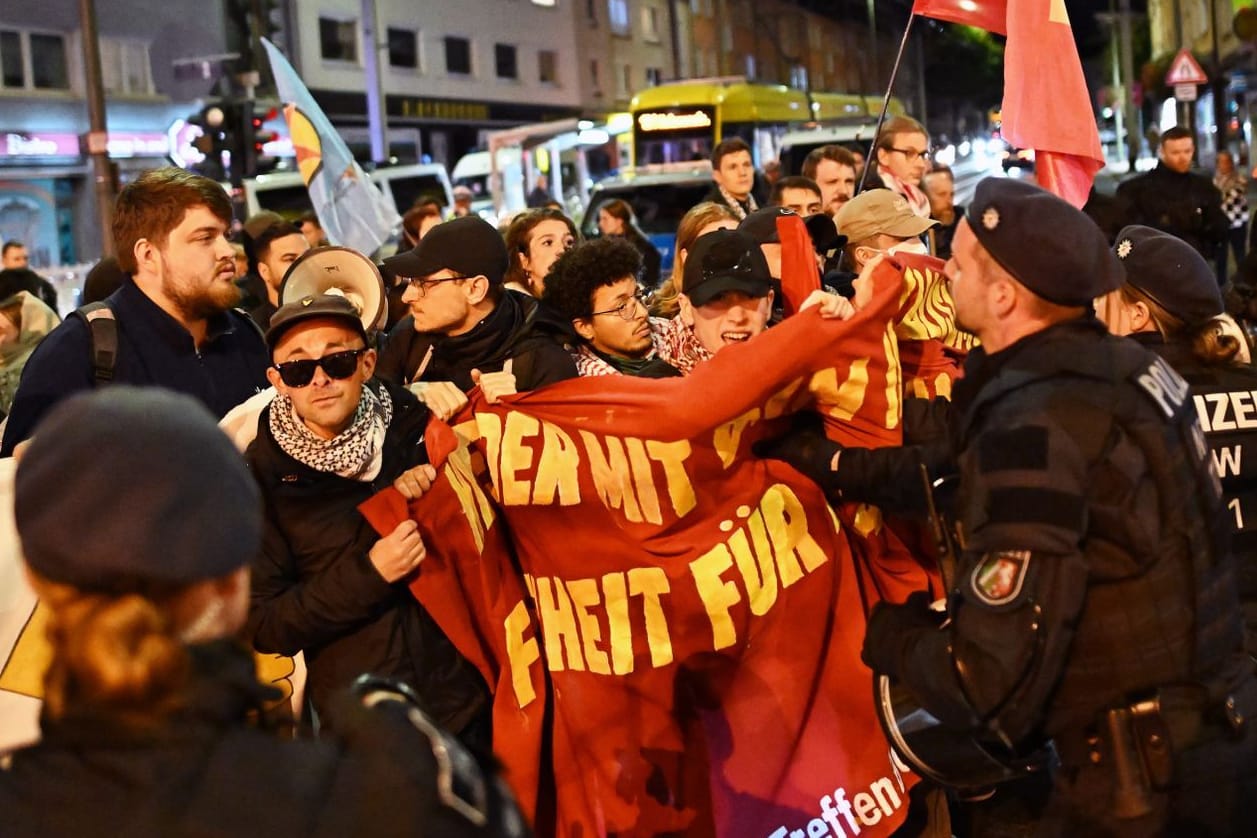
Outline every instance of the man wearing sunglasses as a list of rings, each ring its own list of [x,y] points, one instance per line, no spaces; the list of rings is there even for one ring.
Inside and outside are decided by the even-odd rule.
[[[466,216],[435,226],[414,249],[385,260],[385,269],[409,285],[402,298],[411,312],[392,329],[380,357],[379,376],[394,383],[431,382],[430,392],[443,389],[465,392],[480,382],[480,374],[501,373],[510,360],[517,391],[526,391],[577,375],[575,366],[564,345],[569,328],[531,297],[504,289],[503,280],[509,262],[503,235],[478,216]]]
[[[331,695],[366,672],[403,681],[415,688],[427,712],[442,726],[475,745],[488,745],[488,693],[476,669],[461,656],[406,587],[427,553],[415,523],[407,520],[384,538],[377,538],[356,506],[390,484],[411,499],[429,488],[435,475],[422,440],[429,413],[410,393],[372,378],[377,363],[357,310],[343,296],[308,296],[279,308],[266,335],[274,363],[266,372],[278,395],[259,417],[258,434],[245,454],[263,495],[266,516],[263,549],[254,562],[248,636],[258,651],[285,654],[305,653],[310,700],[316,714],[322,714]]]
[[[659,357],[654,341],[657,326],[666,322],[649,318],[644,292],[638,284],[637,277],[642,261],[638,250],[622,237],[609,236],[577,244],[562,254],[552,267],[546,281],[542,301],[571,322],[581,341],[572,353],[581,376],[624,374],[654,378],[680,376],[676,368]]]

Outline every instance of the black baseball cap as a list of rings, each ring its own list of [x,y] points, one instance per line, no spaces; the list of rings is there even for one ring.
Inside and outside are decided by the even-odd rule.
[[[414,249],[384,260],[384,265],[393,276],[408,278],[428,277],[445,268],[461,275],[471,277],[483,275],[493,284],[501,284],[509,263],[504,237],[492,226],[478,216],[468,215],[438,224],[429,231]]]
[[[694,306],[704,305],[720,294],[732,290],[740,291],[752,297],[765,297],[771,290],[771,273],[757,241],[744,231],[723,229],[710,232],[698,238],[688,252],[684,266],[682,291]]]
[[[265,337],[269,349],[273,351],[286,332],[299,323],[316,318],[327,318],[340,320],[361,336],[366,346],[371,346],[361,319],[361,314],[353,304],[343,295],[334,293],[326,293],[318,295],[308,295],[298,300],[281,306],[272,316]]]

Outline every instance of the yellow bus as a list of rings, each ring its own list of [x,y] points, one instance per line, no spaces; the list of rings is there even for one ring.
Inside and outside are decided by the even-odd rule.
[[[632,163],[636,166],[708,159],[715,144],[731,137],[741,137],[750,145],[756,167],[776,158],[782,136],[789,130],[815,125],[832,126],[876,121],[882,100],[880,96],[817,92],[809,93],[782,85],[749,82],[743,77],[721,77],[674,81],[643,90],[633,97],[630,108],[633,119],[632,138]],[[888,113],[895,116],[904,112],[902,102],[892,96]]]

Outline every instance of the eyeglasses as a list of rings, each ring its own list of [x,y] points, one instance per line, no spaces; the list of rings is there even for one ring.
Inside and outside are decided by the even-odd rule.
[[[356,371],[359,358],[368,350],[365,347],[333,353],[318,359],[305,359],[289,361],[273,365],[278,372],[283,383],[288,387],[301,388],[310,384],[317,368],[321,367],[330,378],[338,380],[349,378]]]
[[[591,316],[615,314],[625,321],[632,321],[637,313],[637,305],[639,304],[646,309],[649,296],[645,290],[640,290],[615,307],[608,310],[592,312]]]
[[[904,155],[907,162],[911,163],[925,157],[929,151],[920,151],[913,149],[907,149],[892,147],[889,150],[893,152],[897,152]]]
[[[419,297],[424,297],[431,287],[441,283],[471,279],[475,277],[459,275],[451,277],[435,279],[417,278],[405,278],[405,280],[417,293]]]

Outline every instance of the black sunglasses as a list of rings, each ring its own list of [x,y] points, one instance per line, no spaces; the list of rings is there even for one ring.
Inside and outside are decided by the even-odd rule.
[[[304,359],[290,361],[273,365],[285,385],[290,387],[299,388],[309,385],[317,368],[321,367],[330,378],[340,380],[350,377],[357,368],[359,357],[368,350],[364,347],[334,353],[318,359]]]

